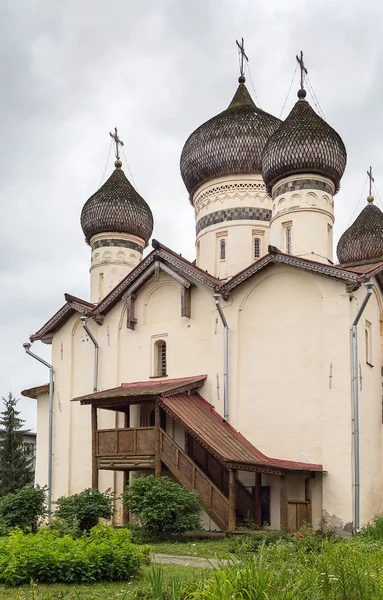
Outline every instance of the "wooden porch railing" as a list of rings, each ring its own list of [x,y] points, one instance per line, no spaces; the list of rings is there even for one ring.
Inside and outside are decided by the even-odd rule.
[[[224,531],[228,530],[229,516],[229,499],[213,484],[209,478],[183,450],[178,445],[174,440],[161,429],[160,432],[160,446],[161,460],[178,480],[183,485],[190,490],[195,490],[199,496],[206,512],[220,528]]]
[[[138,469],[154,469],[155,447],[155,427],[141,427],[139,428],[111,429],[96,430],[95,449],[98,469],[114,470],[125,469],[137,470]]]

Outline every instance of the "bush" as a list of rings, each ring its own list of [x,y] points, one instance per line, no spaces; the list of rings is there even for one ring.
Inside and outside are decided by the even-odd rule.
[[[16,492],[5,495],[0,500],[0,531],[6,528],[11,529],[17,527],[24,531],[37,531],[38,522],[46,515],[45,499],[46,489],[38,486],[35,487],[27,485]]]
[[[235,554],[245,554],[257,552],[262,545],[271,545],[276,543],[280,540],[284,538],[284,535],[279,531],[270,530],[265,532],[253,533],[234,539],[231,546],[230,551]]]
[[[157,479],[152,475],[145,477],[136,477],[123,493],[123,503],[140,522],[147,533],[151,538],[179,535],[187,531],[199,529],[201,507],[199,498],[196,492],[191,492],[166,476]]]
[[[6,540],[1,542],[0,563],[0,582],[10,586],[15,586],[35,581],[42,583],[91,583],[99,581],[120,581],[129,579],[136,574],[143,563],[148,561],[150,546],[134,546],[131,542],[131,534],[126,528],[118,531],[112,527],[99,524],[87,534],[76,540],[69,536],[59,537],[58,533],[48,529],[42,529],[36,534],[25,534],[19,530],[14,530]]]
[[[54,516],[66,522],[67,527],[72,527],[76,523],[81,531],[89,531],[98,524],[100,518],[109,519],[113,513],[113,493],[109,490],[103,493],[89,487],[82,492],[68,497],[60,497],[55,503],[57,507]]]

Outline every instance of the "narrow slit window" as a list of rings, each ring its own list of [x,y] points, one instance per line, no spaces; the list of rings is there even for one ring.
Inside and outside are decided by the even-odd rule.
[[[220,260],[225,260],[226,258],[226,241],[222,239],[220,242]]]
[[[370,322],[366,320],[365,325],[365,349],[366,363],[370,365],[371,366],[373,365],[372,360],[372,337],[371,324]]]
[[[287,255],[292,253],[292,229],[290,225],[289,226],[285,226],[285,245]]]
[[[254,238],[254,258],[259,258],[260,256],[260,239],[258,238]]]
[[[156,348],[157,370],[157,376],[167,376],[167,354],[166,341],[161,340],[156,343]]]

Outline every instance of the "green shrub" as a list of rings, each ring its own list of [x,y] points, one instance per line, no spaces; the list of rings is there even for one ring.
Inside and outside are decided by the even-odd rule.
[[[362,528],[361,533],[360,531],[360,536],[374,540],[383,540],[383,515],[379,515],[374,518],[373,522],[368,524],[366,527]]]
[[[15,492],[6,495],[0,498],[0,530],[6,528],[10,529],[18,527],[24,531],[29,531],[36,532],[39,521],[46,515],[45,498],[46,488],[36,487],[28,485]]]
[[[157,479],[152,475],[145,477],[136,477],[123,493],[123,503],[140,522],[144,529],[150,537],[155,538],[181,534],[187,531],[199,529],[201,507],[199,498],[196,492],[192,492],[165,476]]]
[[[57,517],[53,517],[50,522],[48,526],[49,529],[56,532],[61,536],[68,535],[74,538],[78,538],[83,535],[83,531],[80,529],[78,521],[76,518],[70,518],[64,519]]]
[[[150,546],[134,546],[131,542],[131,535],[128,529],[116,530],[112,527],[99,524],[87,534],[76,540],[69,536],[60,537],[58,533],[46,528],[41,530],[36,534],[25,534],[19,530],[14,530],[5,541],[2,541],[0,556],[0,582],[10,586],[15,586],[35,581],[41,583],[90,583],[100,581],[120,581],[129,579],[136,574],[143,563],[148,561]]]
[[[89,487],[80,493],[67,497],[60,497],[56,502],[55,517],[65,521],[68,527],[73,527],[75,521],[81,531],[89,531],[98,524],[100,518],[109,519],[113,513],[113,493],[109,490],[103,493]]]

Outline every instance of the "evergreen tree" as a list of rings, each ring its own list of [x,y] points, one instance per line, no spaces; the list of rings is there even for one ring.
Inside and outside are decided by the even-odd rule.
[[[24,420],[19,417],[20,413],[16,408],[18,400],[12,396],[11,391],[6,399],[3,396],[4,409],[0,414],[0,496],[10,493],[22,488],[27,484],[33,483],[34,476],[31,455],[25,447],[23,438],[27,430],[23,429]]]

